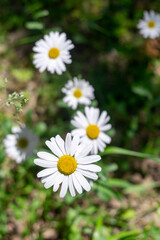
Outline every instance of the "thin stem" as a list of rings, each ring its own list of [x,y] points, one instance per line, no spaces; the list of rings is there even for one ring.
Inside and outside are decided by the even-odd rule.
[[[68,80],[72,80],[72,76],[68,70],[66,70],[66,75],[67,73]]]

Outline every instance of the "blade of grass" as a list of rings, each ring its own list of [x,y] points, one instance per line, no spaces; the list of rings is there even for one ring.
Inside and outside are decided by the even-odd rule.
[[[106,239],[109,240],[122,240],[128,237],[137,237],[142,233],[138,230],[134,230],[136,231],[126,232],[121,232],[115,235],[108,238]]]
[[[144,153],[142,153],[138,152],[125,149],[117,147],[107,147],[103,153],[101,153],[101,156],[106,155],[113,154],[126,155],[136,157],[142,158],[146,158],[151,159],[157,162],[160,162],[160,157],[155,156],[150,154]]]

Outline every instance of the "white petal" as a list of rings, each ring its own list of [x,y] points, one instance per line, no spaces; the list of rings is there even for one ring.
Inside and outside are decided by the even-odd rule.
[[[111,137],[107,135],[102,132],[100,132],[99,137],[101,139],[105,142],[109,144],[111,141]]]
[[[81,194],[82,192],[82,188],[74,173],[73,172],[72,177],[74,186],[78,193]]]
[[[101,126],[104,122],[107,115],[107,112],[105,111],[104,110],[101,114],[97,123],[98,126]]]
[[[58,168],[57,171],[54,173],[48,176],[44,177],[41,178],[41,182],[44,183],[48,181],[50,181],[50,178],[51,180],[53,176],[58,176],[59,172],[58,173]]]
[[[88,164],[99,161],[101,158],[99,155],[92,155],[88,156],[76,159],[77,161],[77,163],[84,164]]]
[[[53,187],[53,190],[55,193],[58,189],[60,185],[59,183],[55,183]]]
[[[102,131],[107,131],[107,130],[111,129],[112,125],[110,124],[106,124],[108,125],[101,126],[100,129]]]
[[[83,175],[79,172],[75,171],[75,175],[77,178],[82,187],[87,191],[90,191],[91,187],[90,185]]]
[[[78,169],[88,170],[92,172],[92,171],[95,172],[100,172],[101,171],[101,167],[98,166],[93,164],[83,165],[78,164],[77,168],[78,166]]]
[[[93,118],[91,117],[93,117],[91,112],[92,110],[92,108],[89,108],[88,106],[86,107],[85,108],[85,115],[86,113],[88,123],[91,124],[93,123]]]
[[[78,147],[80,140],[79,136],[77,135],[76,134],[73,138],[71,145],[71,155],[72,157],[75,153]]]
[[[105,143],[99,138],[98,137],[97,142],[98,148],[100,152],[103,152],[105,147],[106,147],[106,143]]]
[[[92,152],[93,154],[97,154],[98,152],[98,147],[97,140],[95,139],[92,141],[93,145]]]
[[[69,190],[72,197],[76,196],[75,188],[74,188],[72,176],[73,175],[69,175]]]
[[[97,121],[99,116],[99,112],[100,112],[98,108],[96,108],[94,109],[93,120],[93,124],[97,124]]]
[[[57,172],[57,168],[47,168],[49,169],[45,169],[39,172],[37,175],[38,178],[47,176],[55,172],[56,170]]]
[[[64,154],[62,152],[57,145],[55,139],[53,138],[51,138],[51,142],[49,141],[47,141],[45,142],[48,147],[56,156],[60,157]]]
[[[88,154],[92,149],[92,144],[90,142],[87,144],[86,144],[82,142],[82,144],[80,146],[77,150],[75,155],[77,158],[81,158],[87,156]],[[82,148],[80,148],[81,147],[82,145]]]
[[[69,133],[67,133],[65,141],[65,146],[66,154],[70,155],[71,153],[71,134]]]
[[[64,174],[59,173],[59,174],[56,180],[56,183],[61,184],[64,178]]]
[[[61,188],[60,194],[60,198],[62,198],[66,195],[68,188],[68,176],[64,176],[64,177]]]
[[[59,175],[58,175],[55,183],[53,187],[53,191],[56,192],[58,189],[64,178],[64,174],[59,173]]]
[[[37,154],[39,158],[41,158],[48,161],[53,161],[57,162],[58,160],[58,158],[52,154],[51,154],[47,152],[38,152]]]
[[[83,177],[84,176],[91,179],[95,180],[99,179],[98,178],[97,174],[92,172],[80,169],[77,169],[77,171],[81,173],[82,175],[83,173]]]
[[[81,137],[85,135],[86,135],[86,130],[81,128],[77,129],[72,130],[71,134],[74,135],[72,136],[79,135]],[[75,126],[75,125],[74,124],[74,126]]]
[[[54,185],[55,181],[56,183],[56,178],[59,173],[58,171],[56,172],[52,175],[51,175],[49,180],[44,184],[44,187],[47,189]]]
[[[56,142],[58,146],[61,150],[64,155],[66,155],[66,153],[64,145],[64,141],[58,134],[55,138]]]
[[[83,113],[79,111],[77,111],[77,114],[80,119],[81,123],[81,124],[83,127],[87,127],[88,126],[88,122],[87,119]]]
[[[48,168],[57,167],[57,163],[49,161],[44,160],[39,158],[35,159],[34,158],[34,163],[39,166]]]
[[[83,128],[82,124],[75,120],[71,120],[71,124],[76,127],[79,128],[83,129],[82,126]]]

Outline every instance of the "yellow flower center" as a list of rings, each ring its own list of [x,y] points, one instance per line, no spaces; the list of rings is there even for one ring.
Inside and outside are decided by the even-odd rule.
[[[96,125],[91,125],[93,124],[89,125],[86,129],[86,132],[87,136],[91,139],[96,139],[99,135],[99,131],[100,133],[99,127]]]
[[[150,28],[154,28],[155,26],[155,22],[153,21],[149,21],[148,24],[149,29]]]
[[[59,171],[64,174],[66,175],[70,175],[71,174],[76,170],[77,166],[77,162],[74,157],[73,157],[69,155],[63,155],[63,156],[59,158],[57,165]]]
[[[76,98],[80,98],[82,95],[82,91],[79,89],[75,89],[74,93],[73,94]]]
[[[28,140],[25,138],[20,138],[19,140],[18,138],[17,146],[22,149],[25,149],[28,145]]]
[[[48,53],[48,56],[53,59],[57,58],[58,57],[60,53],[59,49],[55,48],[51,48]]]

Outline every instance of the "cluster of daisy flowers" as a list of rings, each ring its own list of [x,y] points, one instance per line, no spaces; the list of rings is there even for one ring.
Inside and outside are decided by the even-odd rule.
[[[95,97],[94,94],[94,88],[86,80],[75,77],[69,80],[62,89],[62,91],[65,95],[63,101],[74,110],[78,108],[78,104],[85,105],[84,112],[77,111],[71,123],[74,128],[71,133],[67,133],[65,140],[64,140],[58,135],[50,139],[50,141],[46,141],[46,144],[50,151],[51,152],[37,152],[38,157],[34,161],[35,164],[41,167],[45,168],[38,173],[38,176],[46,189],[52,187],[55,193],[60,187],[60,197],[64,197],[69,189],[71,196],[75,196],[77,192],[82,193],[83,189],[87,191],[91,189],[91,180],[97,180],[98,176],[97,173],[101,171],[101,168],[94,164],[102,158],[97,154],[104,151],[107,145],[111,142],[111,138],[105,132],[111,129],[110,118],[105,110],[101,114],[99,108],[89,107]],[[35,53],[33,57],[33,62],[35,66],[41,72],[46,70],[53,74],[56,73],[59,75],[66,71],[66,64],[71,64],[72,61],[70,52],[74,47],[72,41],[68,40],[65,33],[51,32],[35,43],[33,50]],[[4,144],[6,152],[10,158],[14,159],[18,163],[20,163],[33,155],[40,139],[29,129],[24,125],[12,128],[12,134],[8,134],[4,140]],[[160,36],[160,15],[151,10],[150,12],[144,11],[144,18],[140,20],[137,26],[144,37],[156,38]]]
[[[37,153],[38,158],[34,159],[34,163],[39,166],[45,168],[37,174],[46,189],[52,187],[55,193],[60,187],[60,197],[64,197],[68,190],[73,198],[77,193],[81,194],[83,190],[90,191],[92,182],[98,179],[97,173],[101,171],[101,168],[96,164],[101,158],[98,152],[103,152],[108,144],[111,142],[111,138],[105,132],[111,129],[110,118],[106,111],[100,112],[99,108],[90,107],[93,99],[95,98],[94,93],[94,89],[87,80],[75,78],[70,79],[62,89],[62,91],[65,95],[63,101],[75,111],[80,103],[85,106],[84,113],[78,110],[71,122],[71,123],[74,128],[71,132],[67,134],[65,140],[64,140],[58,135],[46,141],[46,144],[50,151],[51,152],[42,151]],[[46,70],[53,74],[56,73],[59,75],[66,71],[66,64],[71,64],[72,61],[70,52],[74,47],[72,41],[67,39],[65,33],[54,32],[50,32],[49,35],[45,35],[44,38],[36,42],[33,50],[35,53],[33,57],[33,62],[35,66],[41,72]],[[27,128],[27,126],[23,125],[21,126],[12,128],[12,133],[7,135],[3,142],[5,147],[6,152],[10,158],[14,159],[17,163],[21,163],[33,155],[40,139],[34,134],[32,130]],[[144,18],[140,20],[137,26],[140,30],[140,33],[145,37],[155,38],[160,36],[160,15],[152,11],[148,12],[144,11]]]
[[[71,122],[74,128],[71,133],[67,133],[65,140],[64,140],[58,135],[45,142],[50,151],[42,151],[37,153],[38,158],[34,159],[34,163],[40,167],[45,168],[37,174],[46,189],[52,187],[55,193],[60,187],[60,197],[64,197],[68,190],[73,198],[77,193],[81,194],[83,190],[90,191],[92,185],[92,181],[99,179],[97,173],[101,171],[101,167],[96,164],[101,158],[98,152],[103,152],[106,147],[111,141],[111,139],[105,132],[111,128],[110,119],[106,111],[100,112],[99,108],[89,107],[94,99],[94,88],[85,80],[74,77],[72,81],[71,78],[62,89],[62,91],[65,95],[63,101],[75,111],[80,103],[85,106],[84,113],[78,110]],[[40,72],[47,70],[51,73],[56,73],[60,75],[66,70],[65,64],[69,64],[72,62],[71,58],[70,51],[74,46],[71,40],[67,40],[65,33],[52,32],[48,35],[45,35],[44,38],[36,42],[33,50],[35,52],[33,62]],[[27,158],[32,156],[38,144],[39,139],[33,132],[24,125],[12,128],[12,134],[8,134],[4,140],[4,144],[7,154],[18,163],[26,160]]]

